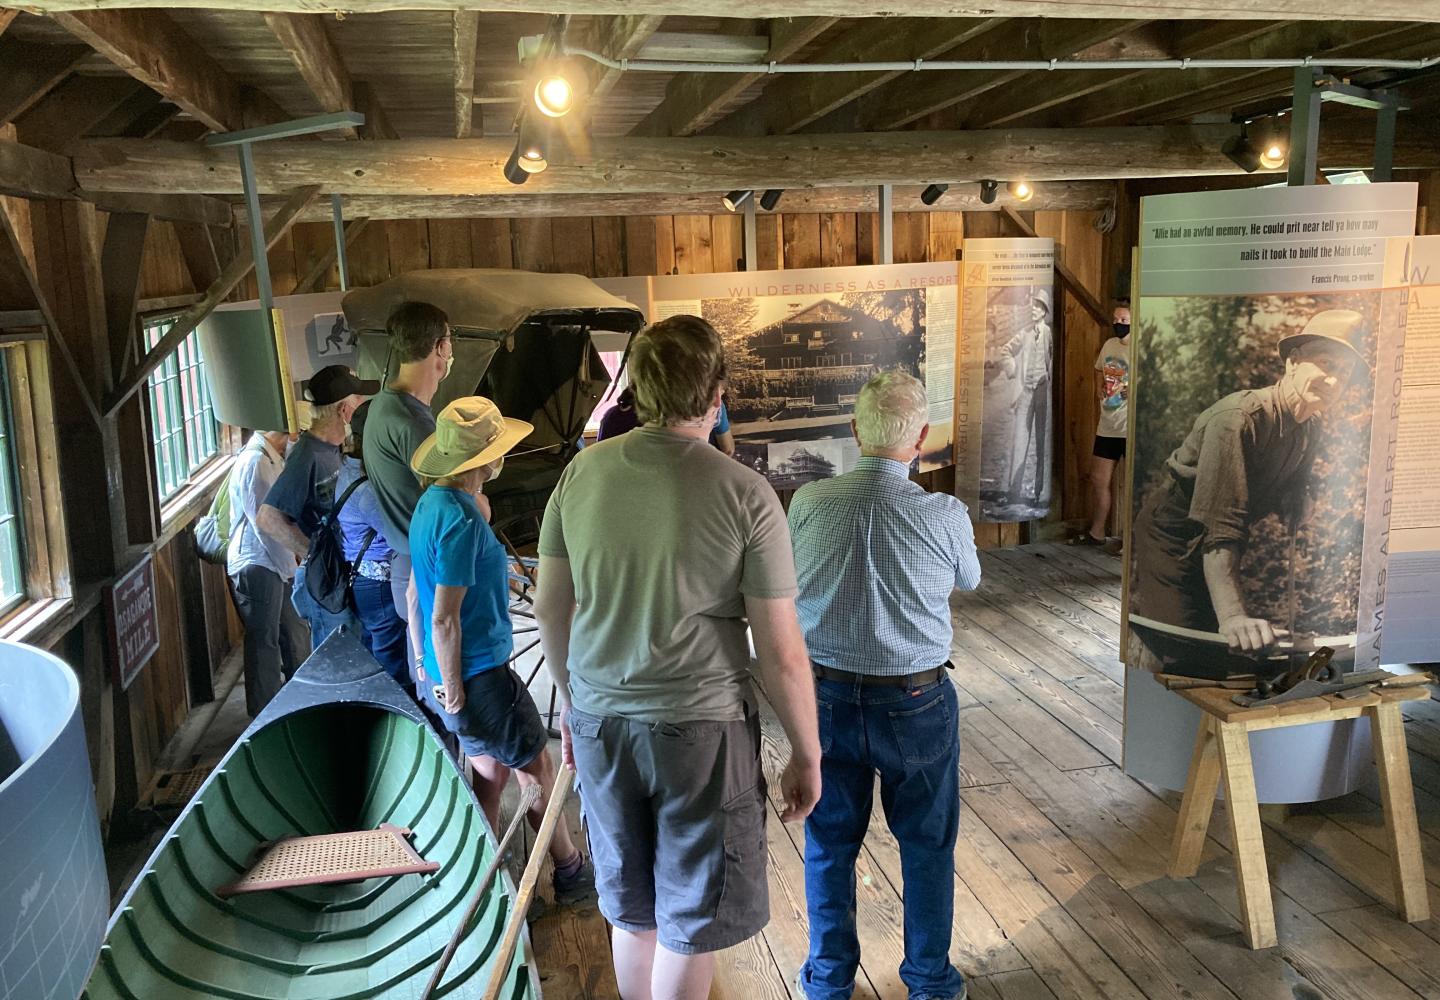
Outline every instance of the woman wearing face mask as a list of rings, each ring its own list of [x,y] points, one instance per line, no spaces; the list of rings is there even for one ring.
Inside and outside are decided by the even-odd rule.
[[[410,628],[421,695],[457,739],[476,772],[476,793],[493,828],[497,829],[501,795],[513,769],[521,785],[538,784],[543,793],[528,816],[538,830],[557,771],[546,749],[549,737],[532,697],[509,663],[513,650],[507,553],[489,526],[481,501],[481,487],[500,474],[505,455],[534,429],[529,423],[503,416],[493,402],[477,395],[451,401],[437,417],[435,431],[413,454],[411,467],[424,488],[410,522]],[[588,887],[588,870],[563,823],[550,844],[557,898],[565,900]]]
[[[1103,345],[1093,367],[1097,373],[1096,392],[1100,414],[1090,464],[1090,488],[1092,504],[1092,519],[1088,530],[1076,540],[1076,544],[1101,546],[1106,545],[1118,551],[1118,539],[1106,538],[1105,527],[1112,503],[1111,486],[1115,465],[1126,453],[1128,406],[1130,312],[1128,303],[1122,302],[1115,306],[1112,315],[1112,335]]]

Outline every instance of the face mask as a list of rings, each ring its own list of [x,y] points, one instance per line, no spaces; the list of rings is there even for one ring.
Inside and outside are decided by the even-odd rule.
[[[500,475],[504,465],[504,455],[489,465],[490,470],[486,482],[492,482],[497,479]]]
[[[453,352],[446,360],[446,366],[444,374],[442,376],[442,381],[449,377],[454,366],[455,360]]]
[[[1112,329],[1116,337],[1123,339],[1130,334],[1130,324],[1126,323],[1112,323]]]

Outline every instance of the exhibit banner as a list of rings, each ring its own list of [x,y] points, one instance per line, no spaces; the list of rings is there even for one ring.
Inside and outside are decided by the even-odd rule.
[[[1278,672],[1297,654],[1330,646],[1344,669],[1378,665],[1385,593],[1384,572],[1407,295],[1387,282],[1388,257],[1414,229],[1416,186],[1412,183],[1258,189],[1149,197],[1141,201],[1139,281],[1130,396],[1131,477],[1126,588],[1127,662],[1153,671],[1207,676]]]
[[[930,409],[930,430],[917,468],[924,472],[953,464],[958,263],[947,262],[597,280],[597,284],[642,308],[649,322],[680,314],[698,315],[712,324],[724,340],[728,376],[725,400],[739,459],[766,476],[778,491],[852,469],[860,454],[849,426],[859,390],[873,374],[898,367],[924,380]]]
[[[1387,256],[1387,287],[1403,289],[1408,301],[1398,425],[1396,432],[1388,550],[1389,562],[1381,582],[1385,593],[1385,622],[1382,655],[1385,663],[1433,662],[1440,647],[1440,537],[1440,464],[1434,459],[1436,442],[1440,440],[1440,235],[1396,241]]]
[[[1054,241],[1049,238],[985,238],[963,240],[963,253],[956,435],[956,492],[984,522],[1016,522],[1043,518],[1048,513],[1052,488],[1052,408],[1054,369]]]

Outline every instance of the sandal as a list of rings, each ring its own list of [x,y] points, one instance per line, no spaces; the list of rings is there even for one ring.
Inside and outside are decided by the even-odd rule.
[[[1108,539],[1097,539],[1086,531],[1071,539],[1069,544],[1079,546],[1102,547],[1107,544]]]

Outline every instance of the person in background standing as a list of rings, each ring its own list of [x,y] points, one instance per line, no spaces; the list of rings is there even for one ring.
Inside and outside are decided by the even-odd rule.
[[[861,956],[856,927],[855,863],[869,827],[876,775],[886,820],[899,848],[904,886],[904,960],[899,971],[912,1000],[964,1000],[967,985],[949,958],[954,909],[952,867],[960,815],[958,701],[946,672],[952,637],[949,597],[954,589],[975,590],[982,575],[967,509],[956,497],[926,491],[907,477],[928,433],[925,385],[907,373],[891,370],[872,377],[860,391],[852,425],[862,456],[852,471],[801,487],[788,509],[799,589],[797,607],[815,673],[822,754],[822,796],[806,823],[805,874],[810,933],[810,954],[797,979],[801,1000],[849,1000]]]
[[[392,602],[402,619],[408,618],[407,589],[410,576],[409,534],[411,518],[421,494],[420,483],[411,468],[411,459],[417,448],[435,430],[435,419],[429,404],[454,363],[454,347],[450,325],[444,311],[426,302],[404,302],[391,311],[386,327],[390,356],[399,369],[373,399],[368,417],[363,460],[380,510],[387,540],[396,551],[390,563]]]
[[[728,457],[734,458],[736,451],[735,442],[727,409],[722,394],[722,398],[715,425],[710,434],[709,439],[710,444],[718,449]]]
[[[371,482],[367,480],[356,488],[336,518],[341,528],[344,557],[354,566],[355,576],[351,587],[353,606],[361,625],[363,643],[377,661],[413,698],[415,687],[409,665],[404,621],[395,609],[390,584],[391,557],[394,551],[385,534],[384,524]],[[360,456],[363,450],[364,429],[371,403],[367,401],[357,409],[352,419],[350,452],[343,459],[336,487],[337,497],[365,473]]]
[[[232,522],[226,562],[238,611],[245,627],[243,646],[246,710],[252,718],[261,711],[309,654],[307,632],[288,597],[298,560],[282,540],[263,532],[257,524],[258,511],[285,465],[284,452],[292,437],[287,432],[255,431],[236,458],[228,480]]]
[[[632,386],[628,386],[619,393],[614,405],[602,416],[597,433],[597,442],[619,436],[639,426],[640,421],[635,409],[634,391]]]
[[[1088,530],[1076,540],[1076,544],[1102,546],[1118,551],[1119,539],[1106,537],[1105,529],[1112,503],[1112,478],[1117,462],[1126,455],[1128,412],[1130,310],[1127,302],[1115,305],[1112,315],[1112,336],[1107,339],[1096,359],[1093,369],[1097,372],[1096,393],[1100,415],[1093,447],[1089,473],[1092,515]]]
[[[306,590],[304,561],[311,540],[333,508],[337,496],[336,485],[342,462],[341,447],[347,438],[350,419],[365,397],[379,390],[379,382],[360,380],[345,365],[332,365],[318,370],[305,385],[305,395],[313,410],[311,426],[299,438],[288,455],[285,466],[266,497],[258,513],[259,528],[281,540],[301,564],[295,574],[291,596],[297,611],[311,623],[311,645],[317,648],[336,627],[354,624],[353,612],[332,613],[319,606]]]

